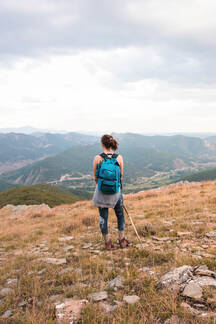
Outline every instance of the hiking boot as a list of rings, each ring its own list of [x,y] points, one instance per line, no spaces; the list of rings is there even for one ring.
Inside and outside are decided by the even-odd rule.
[[[120,240],[119,241],[120,248],[124,248],[129,246],[130,244],[130,242],[126,239],[124,238]]]
[[[105,248],[108,250],[110,250],[114,248],[114,245],[110,239],[109,241],[105,243]]]

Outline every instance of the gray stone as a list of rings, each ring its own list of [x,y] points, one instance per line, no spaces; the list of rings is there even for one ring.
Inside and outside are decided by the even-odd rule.
[[[41,275],[45,273],[46,272],[46,268],[41,269],[39,272],[38,270],[38,275]]]
[[[161,277],[157,285],[158,288],[166,288],[172,291],[174,290],[179,291],[180,289],[180,285],[187,282],[187,281],[192,279],[193,275],[192,270],[193,272],[193,268],[191,266],[185,265],[178,268],[176,268],[167,273]]]
[[[53,258],[43,258],[42,260],[45,262],[52,264],[60,265],[62,264],[66,264],[67,262],[65,258],[59,258],[61,259]]]
[[[89,244],[85,244],[83,247],[82,245],[82,249],[89,249],[92,245],[92,243],[87,243]]]
[[[26,301],[22,301],[18,303],[18,307],[24,307],[28,304],[27,303]]]
[[[216,236],[216,231],[210,231],[212,232],[206,233],[206,236],[209,238],[215,238]]]
[[[9,278],[8,280],[7,278],[6,285],[9,285],[7,286],[11,287],[15,288],[17,286],[18,280],[17,278],[12,278],[14,279]]]
[[[123,302],[124,301],[128,304],[134,304],[140,300],[140,297],[136,295],[132,295],[128,296],[124,296],[123,298]]]
[[[110,304],[106,302],[101,302],[100,305],[105,313],[110,313],[112,312],[118,307],[119,303],[115,301],[111,304]]]
[[[8,318],[13,314],[13,310],[8,310],[0,317],[3,318]]]
[[[105,289],[107,290],[117,288],[123,288],[122,280],[123,282],[124,278],[121,276],[119,275],[107,284]]]
[[[194,276],[192,282],[196,283],[202,287],[205,286],[209,286],[216,287],[216,280],[214,278],[203,276]]]
[[[5,297],[9,294],[13,292],[14,291],[10,288],[4,288],[0,290],[0,297]]]
[[[202,276],[206,276],[215,278],[216,277],[215,272],[208,270],[207,266],[205,265],[197,267],[194,270],[194,274],[197,275]]]
[[[202,296],[202,289],[198,284],[193,282],[188,282],[190,283],[186,285],[182,293],[182,295],[188,297],[196,299],[200,299]]]
[[[55,307],[55,310],[57,322],[59,324],[66,323],[70,324],[74,323],[79,320],[81,313],[81,311],[83,307],[88,301],[84,299],[82,300],[76,300],[72,298],[68,298],[63,301],[63,303],[59,304],[58,303]]]
[[[71,272],[75,269],[72,267],[67,267],[69,268],[62,269],[59,273],[59,275],[65,274],[66,273]]]
[[[61,237],[57,239],[61,242],[69,241],[73,239],[73,236],[64,236],[66,237]]]
[[[91,299],[96,302],[99,301],[104,300],[108,298],[108,295],[106,291],[102,291],[97,293],[92,293],[88,295],[88,298]]]
[[[177,235],[180,237],[185,236],[189,236],[193,234],[193,232],[188,232],[190,231],[184,232],[179,232],[181,231],[177,232]]]
[[[152,239],[160,242],[165,242],[170,241],[170,237],[159,237],[153,236]]]
[[[74,247],[73,245],[68,245],[70,246],[66,246],[64,249],[65,251],[69,251],[75,248]]]
[[[188,311],[194,315],[198,316],[200,313],[199,311],[192,307],[188,304],[186,302],[182,302],[180,306],[184,308]]]

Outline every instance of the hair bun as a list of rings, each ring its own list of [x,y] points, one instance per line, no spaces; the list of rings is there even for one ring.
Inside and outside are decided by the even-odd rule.
[[[113,150],[117,150],[118,146],[118,142],[113,138],[113,136],[106,134],[101,137],[101,142],[107,149],[112,148]]]

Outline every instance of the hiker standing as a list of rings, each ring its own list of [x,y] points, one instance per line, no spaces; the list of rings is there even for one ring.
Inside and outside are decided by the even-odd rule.
[[[105,245],[106,249],[110,249],[115,248],[108,233],[108,208],[114,208],[117,219],[119,238],[119,244],[121,248],[127,247],[130,243],[124,236],[124,231],[125,225],[123,205],[123,197],[121,189],[121,185],[123,176],[123,160],[122,156],[114,153],[113,151],[116,151],[118,147],[118,142],[110,135],[103,135],[101,138],[101,143],[103,151],[100,155],[96,155],[93,162],[94,178],[95,178],[96,186],[93,198],[93,205],[98,207],[100,216],[99,221],[100,229],[105,241]]]

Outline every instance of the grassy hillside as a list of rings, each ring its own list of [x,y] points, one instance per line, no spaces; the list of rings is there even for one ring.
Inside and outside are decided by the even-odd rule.
[[[8,189],[16,187],[16,185],[6,182],[2,180],[0,180],[0,192],[4,191]]]
[[[184,180],[191,182],[195,181],[196,182],[211,180],[215,180],[216,178],[216,168],[212,168],[214,169],[211,169],[194,173],[188,176],[183,179]]]
[[[8,204],[19,205],[36,205],[44,203],[49,205],[51,208],[57,205],[64,204],[73,203],[81,199],[73,194],[65,190],[46,184],[40,184],[33,186],[23,186],[15,188],[10,189],[0,193],[0,208]]]
[[[197,266],[205,265],[212,271],[216,271],[216,250],[215,239],[205,235],[215,229],[215,206],[216,182],[208,182],[185,185],[178,185],[158,190],[152,190],[124,197],[125,203],[133,218],[144,246],[142,248],[139,243],[129,220],[126,215],[126,237],[134,244],[130,247],[122,250],[117,247],[116,217],[111,210],[109,218],[109,231],[116,248],[112,251],[104,251],[104,244],[99,229],[97,208],[92,207],[91,202],[79,202],[73,205],[66,205],[53,208],[51,212],[46,215],[36,217],[23,215],[12,221],[8,214],[0,209],[0,231],[1,255],[0,290],[11,285],[11,291],[5,298],[1,298],[0,309],[0,316],[10,309],[12,313],[10,318],[3,323],[28,323],[35,324],[42,323],[57,324],[55,305],[64,303],[67,297],[72,301],[85,299],[89,302],[83,305],[79,323],[93,324],[133,324],[137,323],[156,324],[172,323],[191,324],[211,324],[215,323],[216,303],[215,289],[203,286],[203,297],[194,301],[190,298],[183,297],[175,291],[170,291],[166,288],[158,289],[157,284],[162,275],[175,268],[185,265]],[[108,283],[119,275],[123,277],[121,288],[107,290],[107,300],[99,302],[90,301],[89,294],[105,290]],[[124,296],[135,295],[141,298],[134,305],[127,305],[124,301]],[[47,258],[55,258],[63,264],[49,264]],[[177,320],[165,321],[173,316],[177,316]],[[62,237],[69,237],[69,241],[62,241]],[[118,306],[112,309],[113,304]],[[13,278],[14,282],[9,279]]]

